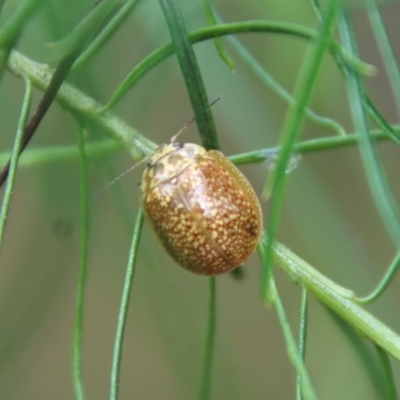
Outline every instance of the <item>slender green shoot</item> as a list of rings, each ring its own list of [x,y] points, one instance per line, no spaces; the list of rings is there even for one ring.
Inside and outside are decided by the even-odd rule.
[[[300,311],[300,315],[299,338],[299,352],[304,362],[305,361],[306,347],[307,332],[308,324],[308,296],[307,289],[302,285],[302,295]],[[296,387],[296,400],[303,400],[304,398],[302,393],[302,389],[301,378],[299,374],[297,374]]]
[[[219,55],[232,72],[234,72],[235,67],[233,62],[227,54],[224,49],[222,45],[221,39],[219,37],[215,37],[217,38],[214,38],[214,44],[217,51]],[[213,9],[211,5],[210,0],[202,0],[203,6],[206,16],[208,22],[211,26],[217,24],[216,19],[214,15]]]
[[[295,368],[300,380],[301,390],[305,400],[317,400],[318,398],[303,360],[290,327],[281,299],[276,288],[274,279],[272,277],[271,287],[273,292],[274,304],[285,339],[288,353],[290,359]]]
[[[22,144],[23,135],[27,120],[30,107],[32,87],[30,82],[28,79],[24,79],[25,85],[25,92],[23,100],[17,128],[13,147],[10,160],[10,165],[9,178],[6,185],[0,215],[0,251],[2,247],[5,228],[8,212],[9,211],[16,174],[19,157]]]
[[[356,297],[354,300],[361,304],[369,304],[375,301],[383,294],[395,277],[400,267],[400,250],[399,250],[387,271],[382,279],[374,290],[367,296],[362,298]]]
[[[295,100],[292,95],[275,80],[241,43],[235,36],[229,36],[228,40],[231,44],[237,53],[242,59],[261,81],[273,91],[276,95],[289,104],[293,104]],[[333,130],[339,135],[342,136],[346,135],[345,129],[336,121],[330,118],[318,114],[309,108],[306,108],[305,115],[310,121]]]
[[[308,140],[297,143],[294,148],[294,155],[303,155],[314,152],[325,151],[348,147],[358,145],[361,136],[357,134],[349,134],[345,136],[335,136],[313,139]],[[238,154],[228,157],[232,162],[237,165],[251,163],[259,163],[275,157],[279,154],[281,147],[272,147]],[[375,141],[390,140],[391,136],[385,132],[380,130],[376,130],[370,132],[371,139]],[[400,129],[397,126],[393,129]]]
[[[292,332],[281,300],[277,290],[266,251],[268,245],[264,232],[257,248],[258,253],[260,257],[264,275],[267,268],[270,279],[264,281],[267,287],[263,288],[263,292],[268,292],[268,299],[266,303],[264,295],[263,297],[263,301],[266,306],[272,303],[275,307],[277,314],[283,333],[286,343],[287,350],[289,358],[296,370],[296,372],[300,378],[301,386],[301,390],[306,400],[316,399],[318,398],[312,384],[307,370],[304,364],[303,359]]]
[[[377,108],[371,99],[366,95],[364,100],[368,113],[371,118],[377,125],[379,127],[389,135],[393,142],[400,146],[400,134],[383,116]]]
[[[144,217],[143,210],[139,208],[134,228],[131,246],[127,265],[127,269],[123,288],[121,301],[116,330],[116,335],[114,344],[114,348],[112,360],[110,391],[110,400],[117,400],[119,392],[119,384],[123,344],[125,328],[129,303],[135,270],[135,265]]]
[[[72,70],[78,69],[88,61],[93,55],[97,53],[100,48],[111,38],[114,33],[126,19],[134,8],[141,0],[127,0],[121,8],[113,17],[92,42],[78,58],[73,65]]]
[[[93,33],[97,31],[100,25],[112,10],[116,3],[116,0],[103,0],[99,2],[95,2],[93,9],[82,19],[82,21],[75,26],[69,34],[59,41],[51,44],[52,49],[56,58],[62,58],[77,48],[82,49],[85,44]]]
[[[380,346],[376,346],[378,357],[382,370],[382,376],[383,384],[385,392],[385,400],[397,400],[398,398],[397,394],[395,381],[392,368],[391,366],[389,357],[386,351],[384,351]]]
[[[331,34],[335,24],[339,6],[339,1],[335,0],[331,0],[328,5],[325,19],[318,37],[308,50],[296,84],[295,93],[296,102],[290,107],[286,116],[281,136],[281,149],[274,169],[272,169],[263,191],[263,198],[269,198],[272,194],[269,219],[267,231],[268,243],[266,251],[268,263],[272,261],[273,245],[277,232],[284,196],[287,178],[287,171],[290,160],[295,150],[295,144],[300,135],[304,120],[304,114],[311,97],[315,84],[318,73],[321,67],[324,56],[329,46]]]
[[[84,392],[82,356],[83,350],[82,342],[83,336],[84,310],[84,302],[87,272],[87,262],[89,230],[89,198],[88,189],[87,166],[87,161],[85,153],[84,138],[84,131],[83,126],[80,121],[77,121],[78,125],[77,130],[77,141],[79,154],[80,196],[80,216],[81,224],[80,247],[80,263],[76,299],[73,344],[73,382],[75,397],[76,400],[85,400]]]
[[[11,42],[13,42],[20,32],[34,11],[36,11],[43,1],[44,0],[24,0],[20,2],[19,1],[19,5],[15,12],[9,17],[2,27],[0,31],[0,48],[7,45]]]
[[[380,398],[384,398],[384,389],[380,373],[380,367],[377,362],[376,358],[373,353],[369,341],[366,341],[363,335],[353,326],[346,321],[334,311],[324,304],[323,305],[327,313],[332,319],[341,333],[342,333],[353,349],[359,361],[359,365],[363,366],[370,379],[369,380],[371,384],[374,388],[379,399]]]
[[[213,368],[214,346],[215,341],[216,319],[216,278],[212,276],[209,280],[209,292],[208,315],[208,321],[207,330],[206,341],[203,365],[203,371],[201,385],[198,400],[209,400],[211,392],[212,372]]]
[[[393,47],[390,43],[385,27],[376,2],[375,0],[367,0],[366,2],[368,15],[370,20],[372,29],[375,36],[377,45],[380,52],[383,63],[390,82],[390,86],[393,92],[394,98],[396,103],[398,116],[400,116],[400,72],[393,49]]]
[[[20,157],[18,165],[20,168],[52,163],[62,162],[68,160],[76,160],[79,155],[77,148],[73,145],[67,145],[65,146],[37,147],[27,149]],[[308,140],[297,143],[295,147],[295,154],[302,155],[313,152],[339,149],[357,145],[359,141],[359,135],[355,134],[349,134],[343,137],[335,136]],[[272,147],[233,155],[229,157],[230,161],[237,165],[253,163],[260,163],[278,155],[280,147]],[[123,149],[122,144],[112,139],[96,141],[85,143],[85,151],[87,159],[94,159],[114,153]],[[392,138],[386,132],[379,130],[370,131],[371,140],[378,141],[390,140]],[[6,163],[10,156],[10,152],[0,152],[0,164]],[[400,126],[394,126],[390,128],[394,130],[399,130]]]
[[[219,149],[219,143],[215,125],[206,92],[205,87],[195,54],[188,36],[184,20],[176,0],[159,0],[162,9],[169,29],[174,48],[185,82],[189,96],[196,120],[196,122],[203,146],[207,149]]]
[[[36,9],[39,7],[43,0],[24,0],[18,3],[19,5],[15,12],[5,21],[0,31],[0,78],[2,77],[9,55],[26,23]],[[0,6],[0,11],[3,4],[1,1]]]
[[[400,214],[386,175],[378,154],[372,142],[369,132],[369,128],[364,108],[365,100],[364,89],[363,84],[359,76],[352,71],[348,70],[347,79],[349,103],[353,121],[355,128],[360,134],[360,149],[364,166],[367,176],[370,189],[379,213],[381,216],[385,226],[396,246],[400,243]],[[353,36],[353,31],[347,14],[344,10],[341,14],[339,27],[340,34],[344,45],[346,49],[354,54],[358,54]]]
[[[318,21],[318,22],[322,22],[322,20],[323,20],[321,7],[318,0],[309,0],[310,2],[311,7]]]
[[[19,167],[25,167],[62,162],[70,160],[77,160],[79,156],[79,151],[76,145],[66,145],[64,146],[34,147],[28,149],[21,154],[19,161]],[[123,149],[121,144],[112,139],[105,140],[97,140],[89,143],[85,143],[85,154],[87,159],[94,159],[103,157],[114,153]],[[0,152],[0,165],[6,163],[10,156],[10,152]]]

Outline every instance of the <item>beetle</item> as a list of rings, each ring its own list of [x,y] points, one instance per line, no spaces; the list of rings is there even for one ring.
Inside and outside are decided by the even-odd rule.
[[[203,147],[192,143],[180,143],[173,139],[170,144],[161,145],[147,160],[141,183],[141,201],[146,217],[167,253],[182,267],[197,274],[209,276],[218,275],[232,270],[240,266],[256,248],[262,231],[263,219],[259,201],[251,185],[240,171],[218,150],[207,150]]]

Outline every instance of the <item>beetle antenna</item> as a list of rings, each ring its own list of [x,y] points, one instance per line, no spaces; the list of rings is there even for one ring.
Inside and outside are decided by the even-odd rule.
[[[112,186],[123,177],[134,169],[139,165],[148,159],[148,157],[146,157],[144,158],[134,165],[126,170],[114,179],[109,183],[95,195],[95,198],[99,198],[98,197]]]
[[[182,133],[197,119],[194,116],[189,122],[172,137],[170,142],[172,143],[175,142],[178,137]],[[223,96],[219,96],[208,105],[211,107],[217,103],[222,97]]]

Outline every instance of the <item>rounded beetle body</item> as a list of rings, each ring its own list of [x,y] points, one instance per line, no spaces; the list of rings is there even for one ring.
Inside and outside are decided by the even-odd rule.
[[[161,146],[147,161],[147,167],[143,174],[141,185],[141,200],[146,216],[165,249],[176,262],[186,269],[198,274],[211,276],[221,274],[240,266],[254,250],[258,243],[262,228],[262,214],[259,201],[250,184],[237,168],[221,153],[215,150],[207,150],[196,144],[174,142]]]

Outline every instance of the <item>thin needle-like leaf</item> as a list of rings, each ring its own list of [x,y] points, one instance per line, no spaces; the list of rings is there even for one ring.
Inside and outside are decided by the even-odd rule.
[[[82,49],[91,35],[96,31],[103,20],[116,4],[116,0],[104,0],[96,2],[93,8],[85,17],[68,35],[59,41],[51,44],[55,58],[62,58],[74,51],[74,49],[78,48]]]
[[[348,70],[347,78],[349,102],[355,128],[360,134],[360,149],[364,166],[373,198],[387,230],[391,236],[396,246],[400,243],[400,214],[398,208],[379,156],[372,142],[369,132],[369,128],[364,107],[365,99],[363,84],[359,76],[353,71]],[[345,47],[350,51],[357,55],[356,45],[354,41],[351,25],[347,14],[344,10],[340,19],[340,33]]]
[[[26,150],[20,157],[18,164],[20,168],[30,166],[60,162],[67,160],[77,159],[79,155],[76,146],[60,146],[38,147]],[[314,152],[325,151],[339,149],[357,145],[359,141],[359,135],[355,134],[349,134],[343,137],[335,136],[308,140],[297,143],[294,150],[296,154],[303,155]],[[237,165],[252,163],[260,163],[276,156],[279,152],[280,147],[272,147],[229,156],[230,161]],[[122,150],[124,146],[112,139],[96,141],[85,144],[86,154],[87,158],[98,158]],[[375,130],[370,133],[372,141],[389,141],[392,138],[385,131]],[[0,164],[6,162],[10,156],[10,152],[0,152]],[[391,129],[398,131],[400,127],[394,125]]]
[[[92,42],[78,58],[73,65],[72,70],[78,69],[90,59],[93,55],[97,53],[100,48],[111,38],[113,34],[121,25],[129,15],[133,9],[141,0],[128,0],[121,8],[113,17],[110,21],[105,28],[103,28],[96,38]]]
[[[289,104],[291,104],[295,101],[292,95],[276,81],[246,48],[241,43],[235,36],[228,36],[227,40],[229,41],[237,53],[261,81],[273,91],[276,95]],[[331,129],[337,132],[338,135],[345,135],[346,133],[343,127],[337,122],[330,118],[319,115],[309,108],[307,108],[305,114],[308,119],[313,122]]]
[[[233,62],[227,54],[224,49],[222,45],[221,40],[219,37],[215,37],[217,38],[214,38],[214,44],[217,51],[221,58],[231,70],[231,72],[234,72],[235,67]],[[216,21],[213,10],[211,5],[210,0],[202,0],[204,10],[205,10],[206,17],[209,24],[210,25],[216,25]]]
[[[296,102],[291,105],[286,116],[281,136],[281,149],[275,167],[271,172],[263,191],[263,196],[268,199],[272,193],[269,218],[267,231],[268,243],[266,251],[268,263],[272,261],[273,245],[277,232],[284,196],[287,178],[287,171],[290,159],[294,153],[296,141],[298,140],[304,121],[304,116],[306,108],[311,98],[317,76],[322,64],[323,58],[329,46],[331,34],[334,27],[339,6],[339,1],[335,0],[331,0],[327,8],[326,16],[320,30],[320,34],[313,45],[309,49],[298,78],[295,90],[295,96]],[[262,287],[266,287],[265,283],[262,283]],[[267,292],[263,294],[267,297]]]
[[[375,301],[383,294],[395,277],[400,267],[400,249],[395,257],[384,276],[377,286],[372,292],[372,293],[365,297],[361,298],[354,298],[360,304],[369,304]]]
[[[88,240],[89,234],[89,202],[87,172],[87,162],[84,143],[84,133],[82,124],[78,121],[77,134],[77,141],[79,154],[80,198],[80,218],[81,222],[79,275],[78,280],[76,299],[74,328],[73,345],[73,378],[75,397],[76,400],[85,400],[83,381],[82,350],[83,327],[84,317],[84,299],[86,283],[87,269]]]
[[[368,113],[378,126],[390,136],[394,143],[400,146],[400,134],[383,116],[377,108],[371,99],[367,96],[364,97],[365,105],[367,108]]]
[[[132,242],[129,255],[126,274],[124,282],[120,307],[117,324],[112,361],[110,391],[110,400],[117,400],[119,392],[119,383],[124,335],[128,309],[135,269],[135,265],[144,217],[143,210],[139,208],[133,232]]]
[[[208,319],[206,340],[204,357],[202,378],[199,396],[199,400],[207,400],[210,398],[211,390],[211,386],[213,365],[214,345],[215,341],[216,319],[216,278],[212,276],[209,280],[209,292],[208,315]]]
[[[308,295],[307,290],[303,285],[302,290],[302,295],[300,311],[300,316],[299,339],[299,352],[304,362],[305,359],[306,347],[307,332],[308,324]],[[302,400],[304,399],[302,391],[301,377],[299,373],[296,382],[296,400]]]
[[[390,81],[390,87],[392,90],[396,102],[398,115],[400,116],[400,72],[392,46],[387,35],[385,27],[376,2],[375,0],[366,0],[368,16],[371,22],[371,26],[377,42],[378,48],[388,76]]]
[[[20,2],[17,9],[4,23],[0,31],[0,79],[1,77],[11,50],[15,44],[26,22],[30,18],[34,11],[36,11],[41,4],[43,0],[25,0]],[[1,1],[0,6],[0,11],[3,4]]]
[[[219,149],[219,143],[216,130],[202,76],[197,61],[195,54],[188,36],[184,20],[176,0],[159,0],[162,9],[168,25],[175,52],[183,75],[189,96],[196,120],[196,122],[203,146],[207,149]]]
[[[398,398],[397,394],[395,381],[392,368],[391,366],[389,357],[386,351],[384,351],[381,347],[377,346],[376,347],[379,361],[382,368],[382,376],[383,384],[385,391],[385,400],[397,400]]]
[[[262,282],[268,286],[263,289],[263,293],[268,292],[268,303],[272,303],[275,307],[286,343],[287,352],[292,363],[296,370],[296,372],[300,378],[301,386],[301,390],[305,399],[307,400],[318,399],[310,378],[309,374],[306,368],[300,351],[297,345],[290,327],[285,311],[276,286],[270,266],[266,251],[268,245],[264,231],[257,249],[265,275],[265,270],[268,270],[269,279]],[[264,305],[266,296],[264,294],[263,296]]]
[[[25,92],[17,128],[13,147],[10,159],[10,167],[9,178],[5,190],[0,215],[0,249],[1,251],[3,240],[5,227],[8,213],[10,206],[15,179],[19,156],[22,145],[22,142],[24,130],[27,120],[31,101],[31,84],[29,80],[25,78]]]

